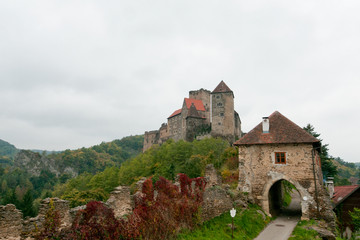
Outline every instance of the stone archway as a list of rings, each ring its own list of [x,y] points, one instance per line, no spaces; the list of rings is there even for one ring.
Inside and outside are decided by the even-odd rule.
[[[282,174],[277,173],[272,175],[270,172],[270,177],[269,181],[265,185],[263,190],[260,204],[264,210],[268,215],[273,216],[274,214],[274,204],[275,208],[282,208],[279,205],[280,199],[279,195],[281,190],[279,184],[282,181],[287,181],[293,185],[294,185],[299,195],[299,203],[301,207],[301,219],[309,219],[309,213],[308,211],[310,203],[313,201],[313,198],[306,189],[301,186],[298,182]],[[273,203],[277,201],[277,203]],[[276,216],[276,209],[275,214]]]
[[[269,206],[269,211],[272,216],[284,215],[291,216],[301,216],[301,198],[300,194],[294,185],[286,180],[279,180],[272,185],[269,190],[268,196]]]

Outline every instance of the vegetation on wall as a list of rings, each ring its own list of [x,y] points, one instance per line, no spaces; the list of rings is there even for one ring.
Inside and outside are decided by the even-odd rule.
[[[132,213],[124,219],[116,219],[112,210],[105,206],[102,202],[94,201],[89,202],[84,210],[79,210],[72,224],[71,229],[66,232],[61,232],[59,228],[59,216],[51,205],[45,218],[45,228],[37,234],[37,239],[113,239],[172,239],[180,230],[185,228],[190,229],[194,228],[200,221],[199,208],[202,202],[202,197],[205,186],[205,182],[203,178],[197,178],[191,179],[184,174],[179,174],[179,187],[161,176],[154,184],[150,177],[143,184],[141,192],[135,199],[135,207]]]

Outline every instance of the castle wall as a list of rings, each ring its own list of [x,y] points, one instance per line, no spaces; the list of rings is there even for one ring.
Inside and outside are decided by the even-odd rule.
[[[158,144],[159,138],[159,134],[160,134],[158,130],[153,130],[155,131],[146,131],[144,135],[144,137],[143,152],[144,152],[148,149],[154,144]]]
[[[159,130],[159,139],[158,144],[162,144],[164,142],[168,139],[169,139],[169,134],[168,125],[164,123],[163,123]]]
[[[228,141],[233,142],[235,141],[234,133],[235,131],[234,107],[234,98],[232,92],[225,93],[212,93],[212,131],[211,135],[214,137],[219,137],[217,136],[225,137]]]
[[[183,117],[182,119],[182,114],[178,114],[180,115],[177,115],[168,119],[168,126],[169,138],[171,138],[175,140],[176,141],[182,139],[182,130],[181,132],[182,127],[182,123]]]
[[[234,114],[234,118],[235,126],[234,132],[235,140],[239,139],[239,137],[240,139],[242,134],[241,129],[241,121],[238,113],[235,110]]]
[[[199,126],[203,125],[205,121],[201,118],[196,118],[188,117],[186,120],[186,127],[187,125],[186,132],[186,136],[185,140],[188,141],[193,141],[196,137],[197,131],[199,128]]]
[[[256,203],[260,205],[270,215],[269,202],[269,190],[273,184],[280,180],[287,180],[295,186],[301,195],[302,218],[307,219],[315,217],[317,213],[316,206],[315,187],[312,163],[312,144],[275,144],[271,145],[261,145],[239,146],[239,181],[238,188],[243,192],[247,192],[254,197]],[[314,157],[318,194],[324,196],[324,189],[322,185],[322,178],[318,154]],[[286,152],[286,164],[275,164],[275,152]],[[320,207],[324,212],[327,208],[325,200],[319,199],[320,203]]]

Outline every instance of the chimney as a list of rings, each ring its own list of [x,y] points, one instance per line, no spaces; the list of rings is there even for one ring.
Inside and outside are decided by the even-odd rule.
[[[269,126],[269,121],[268,117],[263,117],[262,125],[263,131],[263,133],[269,133],[269,129],[270,125]]]
[[[335,178],[331,177],[328,177],[326,182],[325,183],[330,196],[330,198],[332,198],[334,193],[334,184],[333,179]]]

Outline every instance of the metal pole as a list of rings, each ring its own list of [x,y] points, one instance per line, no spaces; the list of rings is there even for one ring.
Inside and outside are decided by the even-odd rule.
[[[235,237],[233,237],[234,223],[234,218],[232,216],[232,239]]]

